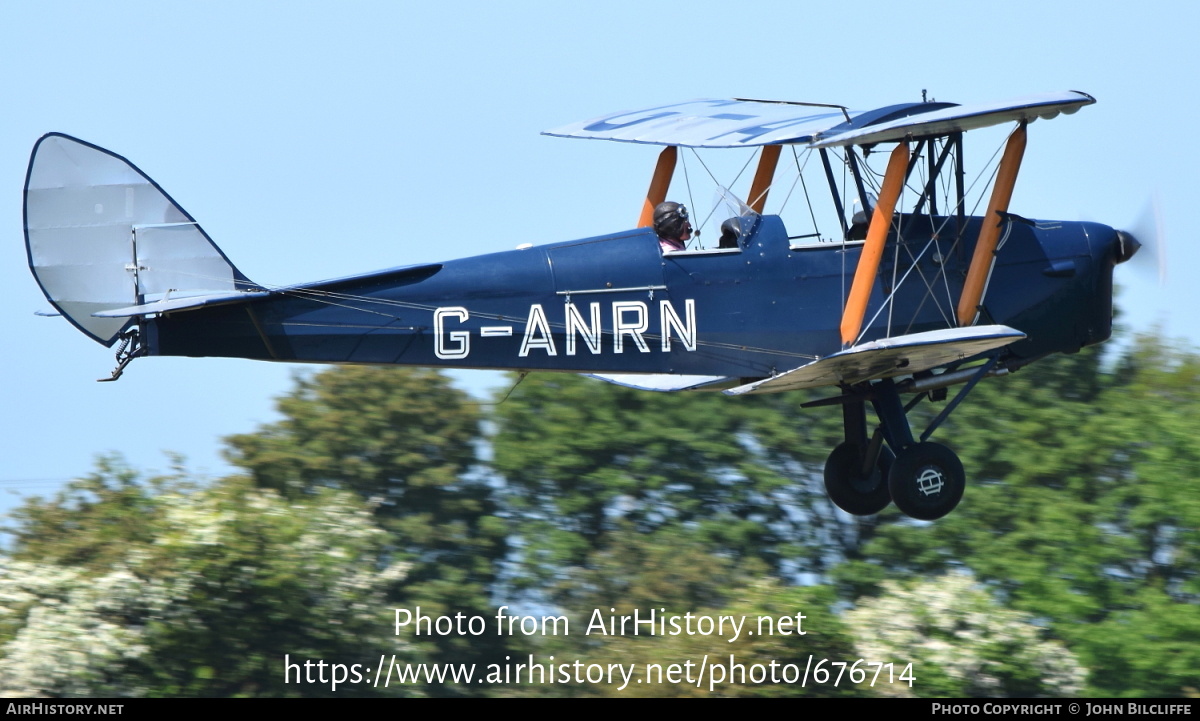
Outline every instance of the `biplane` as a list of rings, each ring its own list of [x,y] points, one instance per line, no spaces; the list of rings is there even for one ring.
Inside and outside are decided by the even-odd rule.
[[[138,356],[216,356],[290,362],[378,364],[578,373],[649,391],[720,391],[732,396],[831,387],[831,396],[809,403],[841,405],[846,438],[829,455],[823,476],[831,501],[850,514],[874,515],[892,502],[912,518],[932,520],[951,512],[963,495],[966,475],[955,453],[928,438],[981,379],[1007,373],[1052,353],[1070,353],[1110,337],[1113,266],[1130,258],[1140,245],[1132,235],[1098,223],[1031,220],[1008,210],[1031,122],[1077,111],[1095,100],[1074,90],[974,106],[924,100],[857,112],[842,106],[743,99],[699,100],[613,114],[547,131],[546,135],[662,146],[637,226],[616,233],[304,284],[272,288],[252,282],[235,267],[191,216],[148,176],[121,156],[65,134],[47,133],[33,148],[25,185],[23,217],[30,267],[47,298],[77,329],[118,353],[112,381]],[[758,164],[744,196],[719,186],[712,206],[693,208],[693,218],[721,227],[718,243],[664,251],[651,225],[653,209],[666,200],[683,153],[748,147]],[[809,209],[814,201],[804,171],[828,186],[833,230],[790,234],[780,215],[766,212],[767,197],[781,195],[780,166],[797,170]],[[1013,125],[997,150],[973,206],[964,168],[964,132],[1001,124]],[[908,412],[924,398],[947,403],[919,435],[910,426]],[[877,422],[868,427],[868,402]]]

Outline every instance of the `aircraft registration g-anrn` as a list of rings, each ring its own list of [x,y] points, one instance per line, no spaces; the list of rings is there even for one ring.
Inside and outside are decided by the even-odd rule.
[[[60,133],[46,134],[34,146],[24,190],[25,233],[30,266],[48,300],[80,331],[117,351],[116,379],[132,359],[143,356],[216,356],[294,362],[377,364],[578,373],[649,391],[720,391],[733,396],[831,386],[831,396],[809,404],[841,404],[846,436],[826,460],[825,486],[834,504],[851,514],[874,515],[892,502],[911,518],[934,520],[951,511],[963,496],[966,475],[955,453],[928,438],[980,379],[1011,371],[1050,354],[1074,352],[1111,336],[1113,266],[1130,258],[1140,245],[1132,235],[1098,223],[1032,220],[1008,211],[1030,124],[1094,104],[1092,96],[1071,90],[973,106],[925,100],[858,112],[836,105],[739,99],[699,100],[613,114],[547,131],[546,135],[662,146],[636,228],[605,235],[287,287],[269,287],[247,280],[181,206],[135,165],[108,150]],[[679,160],[705,149],[748,148],[757,165],[743,201],[720,186],[712,205],[694,209],[689,218],[721,230],[716,246],[664,250],[653,223],[655,209],[666,200]],[[768,195],[792,197],[818,227],[813,204],[823,183],[830,231],[789,234],[780,215],[765,212]],[[964,167],[963,133],[1001,123],[1013,126],[969,188]],[[907,415],[920,399],[947,400],[949,387],[962,386],[918,436]],[[776,178],[785,147],[791,182]],[[869,433],[867,402],[878,421]],[[674,220],[688,220],[685,204]]]

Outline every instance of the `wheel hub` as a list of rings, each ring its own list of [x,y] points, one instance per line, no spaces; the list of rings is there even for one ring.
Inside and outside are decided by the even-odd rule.
[[[938,469],[934,467],[925,467],[920,473],[916,479],[917,488],[920,493],[927,497],[939,494],[944,486],[945,482],[944,474]]]

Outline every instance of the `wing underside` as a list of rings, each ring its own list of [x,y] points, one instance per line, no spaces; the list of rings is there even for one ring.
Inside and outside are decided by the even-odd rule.
[[[864,145],[964,131],[1015,121],[1029,122],[1072,113],[1096,99],[1080,91],[1064,91],[1019,97],[1010,100],[964,106],[947,103],[914,103],[863,112],[831,105],[736,99],[703,99],[619,112],[545,131],[544,135],[699,148],[751,147],[778,144],[799,144],[814,147]],[[885,111],[903,107],[903,112],[891,113]]]
[[[839,107],[734,99],[702,99],[637,110],[619,112],[545,131],[544,135],[702,148],[749,147],[781,143],[807,142],[819,133],[844,123],[857,113]]]
[[[767,379],[735,387],[724,391],[728,395],[777,392],[842,384],[852,384],[874,379],[901,376],[928,370],[985,353],[1023,339],[1025,334],[1006,326],[991,325],[933,331],[878,340],[851,348]]]
[[[669,374],[586,374],[587,376],[615,384],[640,390],[658,391],[709,390],[718,390],[737,380],[733,378],[724,376],[679,375]]]

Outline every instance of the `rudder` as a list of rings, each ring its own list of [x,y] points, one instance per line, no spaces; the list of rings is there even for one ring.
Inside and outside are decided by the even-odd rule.
[[[171,199],[157,184],[126,159],[100,147],[58,132],[42,136],[32,150],[24,191],[24,231],[30,268],[49,301],[77,328],[100,343],[111,347],[125,327],[137,321],[131,318],[98,318],[92,314],[159,300],[194,295],[248,290],[259,288],[238,271],[190,215]]]

